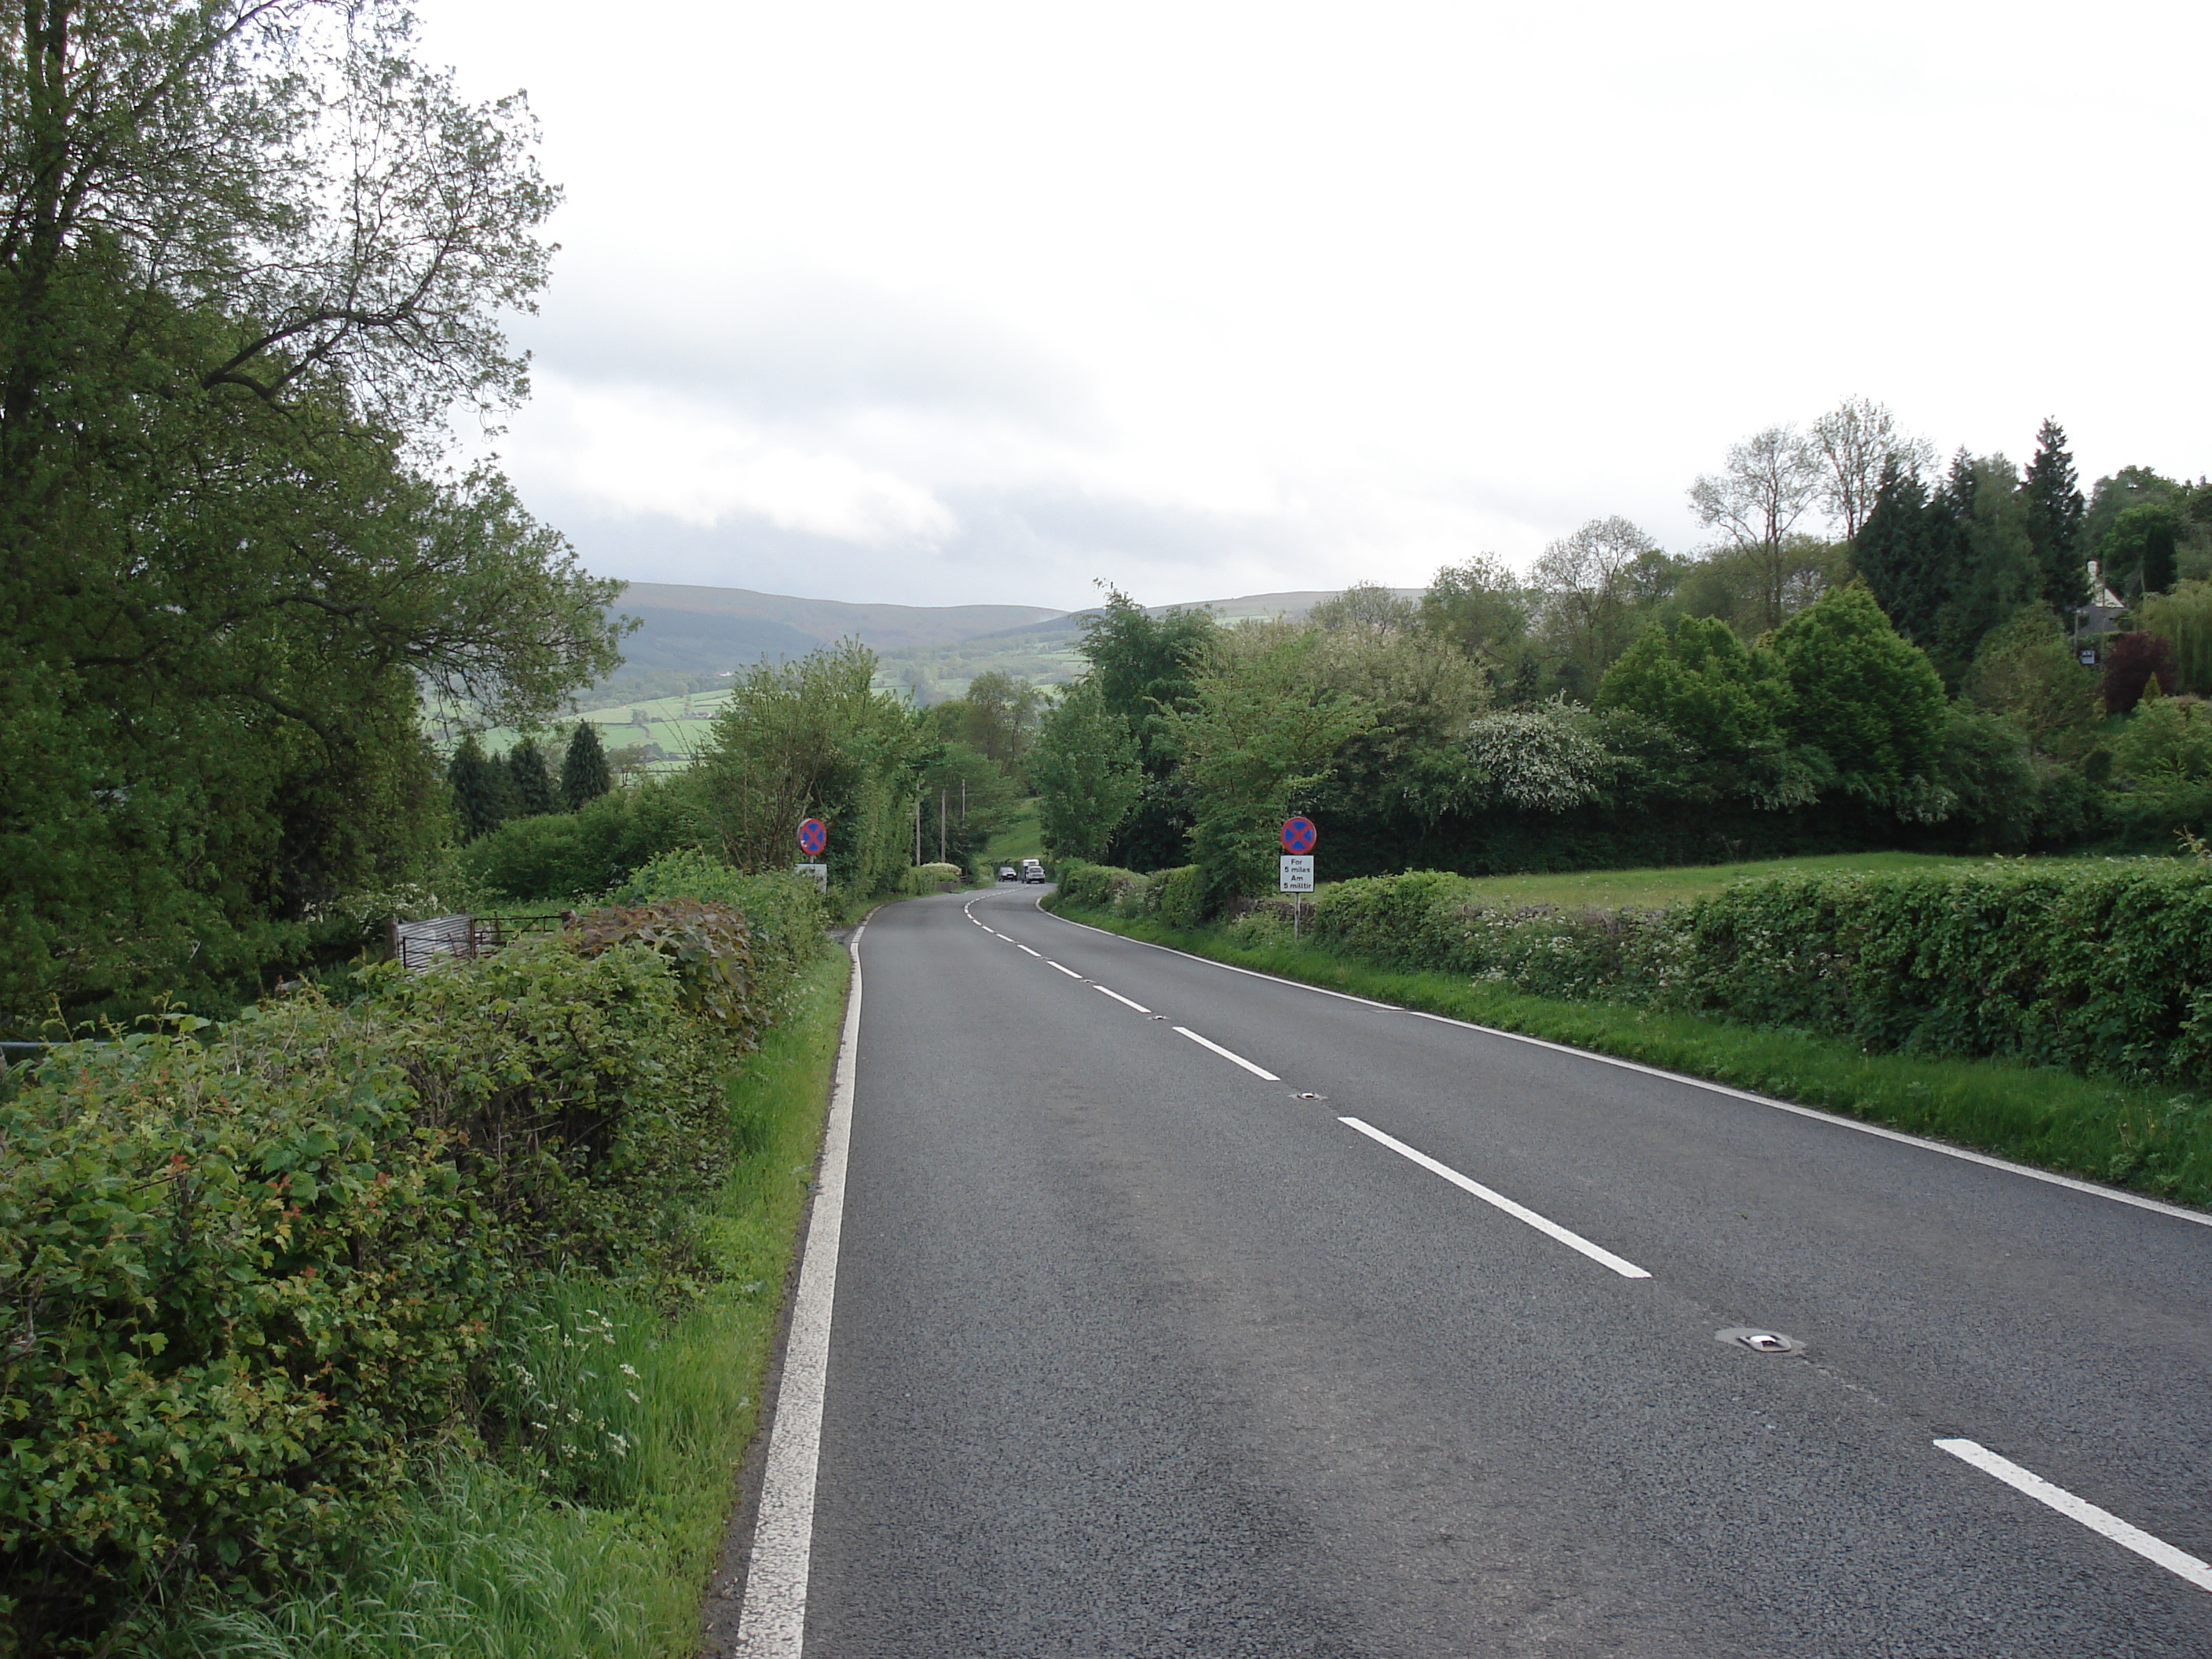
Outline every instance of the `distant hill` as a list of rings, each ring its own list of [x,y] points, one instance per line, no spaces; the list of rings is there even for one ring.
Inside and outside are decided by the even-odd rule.
[[[639,582],[629,586],[615,609],[643,624],[623,643],[625,664],[612,678],[579,700],[585,708],[613,708],[705,691],[731,671],[766,659],[791,659],[841,638],[856,636],[879,656],[881,684],[900,686],[922,703],[959,694],[976,674],[994,670],[1045,684],[1062,684],[1082,672],[1084,663],[1075,650],[1084,623],[1097,611],[1060,612],[1032,606],[991,605],[929,607],[799,599],[741,589]],[[1180,609],[1206,609],[1225,621],[1277,617],[1299,619],[1334,590],[1279,592],[1147,609],[1155,616]]]
[[[640,582],[629,584],[615,609],[644,623],[624,645],[625,656],[636,666],[718,672],[766,654],[797,653],[852,635],[878,652],[942,645],[1055,618],[1063,613],[1040,607],[1000,605],[927,607],[801,599],[731,588]]]

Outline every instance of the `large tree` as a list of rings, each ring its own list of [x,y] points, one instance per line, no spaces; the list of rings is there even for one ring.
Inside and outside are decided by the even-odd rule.
[[[1587,522],[1570,536],[1550,544],[1533,568],[1534,581],[1545,593],[1547,631],[1571,672],[1572,690],[1589,695],[1641,624],[1632,593],[1632,572],[1662,555],[1656,543],[1644,531],[1619,515]]]
[[[878,659],[856,641],[848,640],[790,663],[764,662],[734,677],[727,704],[712,724],[710,742],[693,766],[702,829],[730,865],[746,872],[785,869],[800,859],[797,828],[809,816],[824,819],[830,833],[825,861],[837,886],[863,896],[880,891],[906,863],[922,771],[931,757],[927,734],[901,699],[872,688]]]
[[[1820,501],[1842,530],[1845,542],[1856,538],[1876,503],[1884,474],[1892,465],[1905,471],[1932,466],[1935,450],[1926,439],[1910,436],[1900,431],[1889,408],[1863,397],[1849,397],[1814,423],[1808,444],[1818,463]]]
[[[1779,623],[1787,611],[1790,562],[1786,544],[1792,528],[1820,496],[1824,472],[1817,450],[1790,424],[1770,427],[1732,446],[1721,473],[1698,476],[1687,494],[1701,525],[1721,530],[1736,547],[1752,556],[1762,573],[1759,627],[1771,629]]]
[[[471,106],[416,58],[405,13],[376,1],[26,0],[0,48],[0,1014],[185,988],[304,947],[303,927],[347,893],[404,877],[435,838],[434,763],[418,734],[417,703],[425,689],[487,720],[535,720],[618,660],[604,611],[617,586],[588,579],[494,472],[447,473],[434,460],[456,404],[495,413],[526,391],[525,362],[502,339],[499,313],[527,306],[546,269],[537,228],[556,200],[530,160],[531,123],[520,100]]]
[[[2027,511],[2027,526],[2039,575],[2044,604],[2066,618],[2089,600],[2083,531],[2088,508],[2079,485],[2063,428],[2047,418],[2038,433],[2037,447],[2023,480]]]
[[[1080,649],[1090,665],[1086,678],[1097,690],[1102,707],[1121,719],[1133,736],[1146,777],[1145,789],[1112,834],[1108,854],[1117,861],[1139,870],[1180,863],[1190,821],[1173,773],[1182,754],[1171,717],[1194,700],[1200,672],[1211,660],[1219,630],[1210,611],[1176,609],[1155,617],[1118,590],[1109,590],[1105,604],[1085,621]]]

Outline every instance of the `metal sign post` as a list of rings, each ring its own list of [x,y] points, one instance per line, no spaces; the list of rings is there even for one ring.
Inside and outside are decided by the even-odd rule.
[[[1286,819],[1281,828],[1279,841],[1284,852],[1279,861],[1279,891],[1300,896],[1313,891],[1315,884],[1315,860],[1312,850],[1317,842],[1317,830],[1310,819],[1301,816]],[[1293,900],[1293,942],[1297,942],[1304,905],[1303,896]]]

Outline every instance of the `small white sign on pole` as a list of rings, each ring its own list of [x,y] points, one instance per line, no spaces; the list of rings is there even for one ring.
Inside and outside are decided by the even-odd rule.
[[[810,877],[815,883],[819,890],[826,893],[828,879],[828,866],[823,863],[800,863],[793,866],[794,872]]]
[[[1286,893],[1311,893],[1315,886],[1315,856],[1311,854],[1285,854],[1279,857],[1279,890]]]

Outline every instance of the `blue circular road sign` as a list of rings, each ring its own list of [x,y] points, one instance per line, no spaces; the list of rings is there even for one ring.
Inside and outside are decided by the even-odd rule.
[[[1296,854],[1310,853],[1317,842],[1317,830],[1310,820],[1302,816],[1290,817],[1283,824],[1280,835],[1280,843],[1285,853]]]

